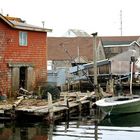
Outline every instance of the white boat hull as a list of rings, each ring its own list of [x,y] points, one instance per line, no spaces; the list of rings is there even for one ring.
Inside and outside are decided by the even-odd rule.
[[[102,111],[107,114],[109,115],[113,114],[112,115],[122,114],[131,113],[135,113],[140,112],[140,97],[138,96],[119,96],[121,97],[117,97],[105,98],[100,100],[96,102],[96,105],[101,108]]]

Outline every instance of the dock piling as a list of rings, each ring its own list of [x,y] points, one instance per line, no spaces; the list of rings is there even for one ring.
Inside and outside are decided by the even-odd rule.
[[[52,96],[48,91],[48,107],[49,117],[49,121],[52,121],[53,119],[53,107],[52,100]]]

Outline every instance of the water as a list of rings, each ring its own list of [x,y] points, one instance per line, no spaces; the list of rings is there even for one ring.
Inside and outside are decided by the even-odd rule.
[[[104,120],[97,120],[102,117],[100,116],[99,115],[98,119],[94,116],[93,115],[89,116],[87,115],[83,117],[73,117],[68,121],[61,121],[57,122],[54,124],[50,124],[46,122],[33,122],[25,121],[25,118],[21,121],[11,122],[0,122],[0,140],[101,140],[133,140],[140,140],[140,113],[135,114],[125,115],[113,117],[102,119]]]

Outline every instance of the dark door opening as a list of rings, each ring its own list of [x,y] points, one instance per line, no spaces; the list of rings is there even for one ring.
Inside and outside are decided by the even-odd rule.
[[[19,86],[26,89],[26,88],[27,84],[26,86],[27,80],[27,75],[26,77],[27,73],[27,67],[20,67],[20,71],[19,82],[20,85]]]

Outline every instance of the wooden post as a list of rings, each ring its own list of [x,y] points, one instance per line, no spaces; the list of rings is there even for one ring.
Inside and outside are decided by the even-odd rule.
[[[133,70],[132,72],[133,68],[133,62],[131,62],[131,72],[130,85],[130,93],[132,96],[132,86],[133,74]]]
[[[80,100],[79,103],[79,111],[81,117],[82,108],[82,105]]]
[[[96,55],[97,57],[96,52],[96,43],[97,35],[97,31],[96,33],[92,33],[93,37],[93,55],[94,53],[93,57],[94,65],[93,63],[94,73],[94,88],[95,94],[97,97],[97,101],[99,97],[100,99],[98,92],[98,88],[97,83],[98,85],[97,80],[97,59]]]
[[[53,114],[53,107],[52,100],[52,96],[48,91],[48,107],[49,117],[49,121],[52,121],[54,117]]]
[[[111,79],[110,82],[110,91],[109,89],[110,93],[111,94],[114,96],[114,79]]]
[[[80,100],[80,98],[77,91],[76,93],[75,91],[76,96],[76,100]]]
[[[67,105],[67,92],[64,92],[64,104]]]
[[[39,85],[38,91],[38,95],[40,98],[41,94],[41,87]]]
[[[61,92],[63,92],[63,85],[61,83]]]
[[[49,127],[48,140],[53,140],[53,126],[55,125],[51,124],[49,126],[51,127]]]
[[[64,103],[67,107],[66,114],[66,119],[69,120],[69,103],[66,91],[64,94]]]
[[[87,91],[87,97],[90,98],[89,108],[91,109],[92,107],[92,97],[91,92]]]
[[[93,52],[94,56],[93,54],[94,66],[94,85],[97,86],[97,59],[96,55],[97,57],[96,52],[96,45],[97,33],[94,33],[92,34],[94,38],[93,41]]]
[[[95,123],[95,129],[94,127],[95,133],[95,140],[98,140],[98,121],[96,119],[94,123]]]
[[[80,99],[80,97],[78,93],[76,91],[76,99],[78,102],[79,114],[79,116],[81,116],[82,106]]]
[[[134,50],[133,50],[131,58],[131,67],[130,71],[131,69],[130,73],[131,72],[130,85],[130,95],[134,94],[132,92],[133,79],[134,77],[134,71],[135,73],[134,68],[135,63],[136,59],[135,61],[135,55],[136,51]]]
[[[104,93],[102,88],[101,88],[99,84],[99,91],[100,97],[104,97]]]
[[[109,93],[109,85],[107,80],[106,87],[106,93]]]

